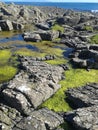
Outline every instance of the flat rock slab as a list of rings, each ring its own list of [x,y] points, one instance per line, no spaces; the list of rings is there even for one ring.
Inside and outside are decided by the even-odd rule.
[[[54,112],[51,111],[47,109],[43,108],[44,109],[41,109],[37,111],[32,112],[31,115],[26,118],[24,118],[18,123],[17,124],[13,129],[14,130],[25,130],[23,129],[30,130],[53,130],[58,126],[63,123],[63,118]]]
[[[21,116],[21,114],[15,109],[7,106],[3,104],[0,104],[0,130],[53,130],[58,127],[58,126],[64,122],[63,118],[61,116],[54,112],[45,108],[39,109],[41,110],[32,111],[29,116],[25,117]]]
[[[77,108],[81,108],[76,110],[75,110],[71,112],[65,113],[65,120],[72,124],[77,130],[98,130],[98,84],[96,83],[91,83],[93,84],[88,84],[85,86],[74,89],[70,89],[66,92],[67,98],[70,103],[75,104],[73,105]]]
[[[66,94],[69,101],[70,100],[75,106],[76,107],[80,108],[81,107],[86,107],[94,105],[98,105],[98,84],[96,83],[91,83],[93,84],[89,84],[85,86],[76,88],[77,89],[69,89],[67,92],[66,90]]]
[[[65,114],[65,119],[75,127],[73,128],[76,128],[78,130],[98,130],[98,106],[93,106],[91,107],[83,108],[75,110],[71,112]]]
[[[9,104],[9,106],[16,108],[19,112],[27,114],[32,110],[36,108],[43,102],[50,97],[60,88],[59,81],[61,80],[63,71],[64,71],[62,67],[57,66],[53,66],[43,62],[37,61],[33,61],[29,58],[25,59],[26,60],[21,59],[21,69],[24,69],[16,75],[15,78],[8,83],[1,93],[2,99],[3,100],[7,103]]]

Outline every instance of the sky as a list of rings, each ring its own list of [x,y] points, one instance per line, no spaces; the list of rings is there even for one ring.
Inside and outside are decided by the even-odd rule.
[[[11,1],[16,2],[14,1],[19,2],[17,1],[26,2],[30,2],[28,1],[35,2],[87,2],[91,3],[89,2],[96,3],[94,2],[98,3],[98,0],[35,0],[37,1],[33,0],[0,0],[1,1]]]

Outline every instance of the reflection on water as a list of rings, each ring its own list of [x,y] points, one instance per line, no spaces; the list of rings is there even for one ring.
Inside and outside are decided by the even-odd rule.
[[[69,57],[69,53],[70,54],[75,50],[73,48],[69,48],[65,46],[61,47],[63,46],[54,46],[54,48],[58,48],[65,51],[63,53],[64,58],[68,58]]]

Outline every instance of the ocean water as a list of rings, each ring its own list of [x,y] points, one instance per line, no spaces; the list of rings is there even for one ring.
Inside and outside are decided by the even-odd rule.
[[[15,2],[15,4],[24,5],[28,5],[32,6],[30,5],[35,6],[53,6],[66,9],[71,9],[85,11],[98,11],[98,3],[71,3],[65,2],[67,3],[62,3],[58,2],[60,3],[54,2]],[[7,3],[9,3],[8,1]]]

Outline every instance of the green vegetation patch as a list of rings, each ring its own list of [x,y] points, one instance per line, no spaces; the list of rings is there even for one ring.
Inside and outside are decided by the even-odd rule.
[[[53,25],[51,29],[54,30],[64,32],[64,27],[61,26],[57,24]]]
[[[94,35],[96,36],[91,37],[91,43],[96,44],[98,44],[98,34]]]
[[[11,53],[10,50],[0,50],[0,83],[8,81],[8,80],[12,79],[17,72],[17,68],[13,67],[9,61],[11,57]]]
[[[60,111],[66,111],[64,112],[71,110],[70,106],[68,106],[70,105],[66,102],[65,97],[66,99],[65,92],[68,88],[79,87],[77,86],[82,86],[89,82],[98,82],[98,70],[93,70],[89,71],[89,72],[83,69],[72,69],[70,70],[65,72],[65,80],[60,81],[61,87],[62,88],[58,90],[54,96],[53,96],[41,105],[43,106],[41,107],[48,107],[48,108],[57,112]]]
[[[11,52],[8,50],[0,50],[0,65],[2,65],[6,64],[11,56]]]
[[[48,63],[53,65],[66,64],[67,62],[67,60],[61,57],[62,58],[57,58],[53,60],[51,60],[45,61]]]
[[[44,57],[45,55],[45,53],[42,53],[30,50],[26,48],[23,48],[19,49],[14,53],[17,54],[25,56],[40,57]]]
[[[17,69],[16,68],[11,66],[6,65],[1,67],[0,68],[0,83],[5,82],[13,78],[17,72]]]
[[[93,27],[89,25],[85,25],[87,26],[84,26],[84,30],[89,31],[93,31]]]

